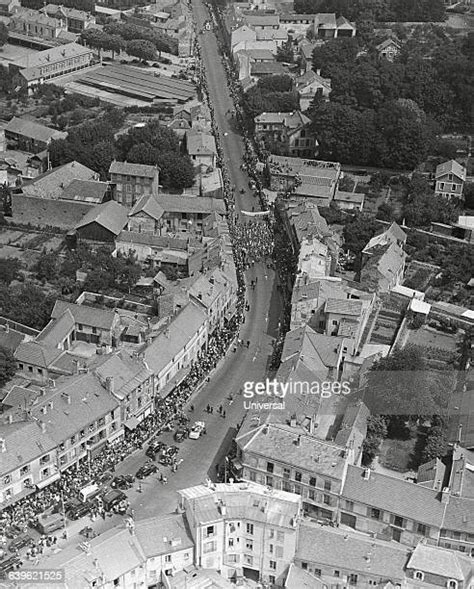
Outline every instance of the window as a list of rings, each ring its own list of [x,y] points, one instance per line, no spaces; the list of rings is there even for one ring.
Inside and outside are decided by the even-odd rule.
[[[340,576],[340,571],[338,570],[334,570],[334,577],[339,578]]]
[[[331,481],[324,480],[324,490],[327,491],[331,491]]]
[[[330,505],[330,496],[326,494],[323,495],[323,500],[324,504],[329,505]]]
[[[316,485],[316,479],[315,477],[311,477],[309,480],[309,485],[315,487]]]
[[[269,583],[273,585],[276,583],[276,577],[273,575],[269,575]]]
[[[429,535],[429,528],[424,524],[417,523],[417,532],[422,535],[426,536]]]
[[[230,548],[234,547],[234,540],[233,538],[229,538],[228,541],[228,547]]]
[[[247,540],[246,543],[246,549],[250,551],[253,551],[253,541],[251,540]]]
[[[271,561],[270,559],[269,564],[270,569],[275,570],[276,570],[276,565],[277,565],[276,561],[272,560]]]
[[[24,369],[24,365],[21,363],[18,364],[20,370],[23,370]]]
[[[308,499],[313,500],[311,501],[315,501],[315,491],[311,490],[309,490],[308,493]]]
[[[33,368],[32,366],[28,366],[28,372],[32,373],[33,372]]]
[[[274,546],[273,544],[269,544],[269,553],[272,554],[274,553]]]
[[[455,580],[450,580],[452,579],[448,580],[447,585],[448,589],[457,589],[458,585],[457,581]]]
[[[348,580],[349,584],[354,585],[356,585],[358,581],[358,575],[356,574],[351,574],[348,576]]]
[[[393,522],[394,525],[398,527],[405,527],[405,519],[399,516],[395,516]]]
[[[203,552],[207,554],[208,553],[210,553],[216,551],[217,545],[216,541],[212,541],[205,543],[203,548]]]
[[[266,469],[268,473],[273,473],[274,471],[274,464],[270,462],[267,462],[267,466]]]
[[[346,500],[345,503],[345,509],[349,511],[353,511],[354,507],[354,502],[349,500]]]
[[[277,534],[277,542],[282,543],[284,543],[284,532],[280,531],[278,531]]]
[[[165,555],[165,563],[171,563],[171,555]]]
[[[379,509],[375,508],[371,508],[370,512],[370,516],[372,519],[379,520],[381,519],[381,513]]]
[[[317,568],[315,568],[314,571],[314,575],[317,577],[321,577],[322,572],[321,569]]]
[[[285,467],[283,470],[283,478],[288,479],[290,478],[290,469]]]
[[[273,477],[269,476],[266,476],[266,485],[272,487],[273,487]]]
[[[6,485],[10,484],[12,480],[12,479],[11,475],[7,475],[3,477],[3,484]]]
[[[78,324],[78,330],[81,331],[83,330],[83,326],[82,324]]]
[[[300,472],[295,471],[295,481],[300,482],[302,481],[302,473]]]
[[[254,525],[251,523],[247,523],[246,526],[246,533],[252,535],[253,535],[254,531]]]
[[[21,468],[20,469],[20,476],[24,476],[26,474],[30,471],[30,469],[29,465],[26,465]]]
[[[424,580],[424,573],[420,571],[415,571],[414,575],[414,579],[422,581]]]
[[[39,375],[43,375],[43,369],[39,368],[38,367],[37,371]]]
[[[41,471],[41,478],[44,479],[48,477],[49,475],[49,468],[46,468]]]

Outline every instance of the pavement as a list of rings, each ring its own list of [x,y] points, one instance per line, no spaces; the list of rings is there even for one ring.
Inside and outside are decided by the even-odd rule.
[[[258,277],[257,288],[247,290],[247,300],[250,306],[238,337],[250,342],[249,349],[245,346],[232,346],[213,372],[209,380],[195,392],[187,408],[191,421],[206,421],[207,434],[196,440],[187,439],[179,443],[173,441],[173,431],[162,435],[159,439],[169,444],[176,444],[180,449],[179,458],[183,459],[176,473],[171,473],[169,468],[160,467],[160,471],[169,478],[167,484],[160,483],[158,473],[141,481],[141,493],[137,484],[126,492],[136,520],[163,515],[175,511],[177,506],[177,490],[203,483],[208,477],[215,478],[217,464],[221,464],[230,447],[238,427],[246,412],[240,390],[246,381],[263,382],[268,373],[273,349],[272,344],[278,333],[278,326],[283,308],[273,271],[260,262],[248,270],[245,277],[247,283]],[[259,203],[248,188],[249,176],[239,168],[243,162],[244,146],[242,137],[236,132],[226,114],[233,106],[227,85],[225,72],[213,31],[199,35],[202,56],[207,75],[209,95],[214,107],[216,120],[221,136],[221,143],[231,179],[235,186],[236,212],[250,210],[253,205],[258,211]],[[103,520],[99,518],[92,523],[89,517],[68,524],[69,539],[59,541],[59,549],[78,542],[77,532],[88,524],[98,534],[112,527],[124,525],[122,516],[114,516]],[[144,450],[139,450],[128,457],[116,470],[116,474],[129,473],[134,474],[145,461]],[[193,0],[192,4],[198,31],[210,16],[200,0]],[[217,410],[221,404],[226,412],[225,418],[221,417]],[[212,415],[205,412],[208,404],[215,408]],[[41,559],[41,566],[47,565],[47,555]],[[247,189],[243,195],[239,191],[241,187]],[[190,404],[194,405],[194,411],[189,411]]]

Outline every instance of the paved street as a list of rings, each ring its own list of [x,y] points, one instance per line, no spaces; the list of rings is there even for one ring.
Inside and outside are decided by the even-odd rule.
[[[194,407],[194,412],[188,411],[191,420],[201,420],[206,422],[208,433],[197,440],[186,440],[178,444],[183,461],[176,473],[171,473],[169,468],[160,467],[160,471],[168,477],[168,484],[161,484],[156,473],[142,482],[140,493],[137,485],[127,492],[136,520],[175,511],[177,504],[176,490],[204,482],[208,476],[215,477],[217,463],[222,461],[236,432],[236,426],[244,417],[243,397],[237,394],[245,381],[260,381],[265,378],[272,352],[272,340],[276,337],[281,308],[281,303],[275,280],[274,272],[261,263],[256,265],[247,272],[247,282],[258,276],[258,287],[248,291],[247,297],[250,307],[238,336],[245,341],[250,340],[249,348],[239,345],[234,353],[232,347],[212,374],[210,381],[200,388],[190,402]],[[232,181],[235,186],[236,210],[251,210],[253,205],[258,211],[259,203],[248,189],[249,178],[240,168],[244,147],[242,139],[232,128],[226,114],[233,106],[227,85],[225,71],[218,51],[216,39],[212,31],[199,36],[203,60],[206,69],[210,98],[214,105],[216,121],[219,127],[224,155]],[[104,520],[100,519],[91,523],[89,518],[68,524],[71,540],[60,540],[60,547],[77,542],[77,532],[86,525],[91,525],[98,534],[116,525],[121,525],[122,516],[115,516]],[[125,460],[116,473],[135,473],[145,460],[144,450],[136,452]],[[192,0],[198,31],[209,17],[206,9],[200,0]],[[160,437],[165,443],[174,444],[172,431]],[[221,404],[227,415],[222,419],[217,410]],[[211,416],[205,411],[208,404],[214,406],[214,412]],[[239,192],[242,187],[246,188],[245,195]],[[228,400],[233,392],[233,401]],[[42,564],[47,563],[47,559],[42,559]]]

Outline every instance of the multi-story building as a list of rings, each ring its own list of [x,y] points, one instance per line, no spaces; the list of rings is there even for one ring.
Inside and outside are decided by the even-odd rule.
[[[409,589],[422,586],[435,588],[440,587],[451,589],[467,589],[471,587],[474,579],[474,569],[472,558],[463,555],[452,551],[420,543],[416,546],[411,555],[406,566],[406,584]]]
[[[19,0],[0,0],[0,16],[8,17],[15,13],[17,10],[21,9],[21,5]]]
[[[7,503],[15,501],[38,488],[48,485],[59,477],[57,465],[56,443],[45,429],[45,425],[36,420],[29,420],[23,419],[19,421],[7,418],[8,422],[0,425],[0,508]]]
[[[29,53],[20,59],[8,65],[16,77],[17,83],[22,86],[32,90],[36,86],[42,84],[59,76],[86,68],[92,65],[93,57],[93,49],[74,43],[69,43],[42,51]]]
[[[195,167],[208,169],[212,169],[216,166],[217,150],[215,140],[211,134],[198,132],[193,130],[186,133],[186,149]]]
[[[62,20],[48,16],[35,10],[19,10],[11,16],[9,24],[9,30],[14,33],[18,33],[22,35],[29,36],[46,40],[56,40],[63,32],[67,31],[67,27]]]
[[[52,4],[46,4],[40,11],[49,16],[63,21],[66,25],[68,32],[73,33],[80,34],[80,33],[96,23],[95,17],[88,12],[64,6]]]
[[[336,13],[319,13],[315,15],[314,22],[314,37],[325,40],[341,37],[354,37],[356,34],[356,29],[355,25],[351,23],[344,17],[342,15],[336,18]]]
[[[143,196],[154,195],[158,195],[159,185],[159,170],[157,166],[153,166],[116,161],[114,160],[109,168],[110,180],[115,186],[115,199],[121,204],[130,208]]]
[[[297,495],[249,483],[237,484],[217,484],[201,485],[179,491],[180,499],[180,507],[184,510],[195,545],[195,561],[197,566],[217,570],[227,579],[244,576],[278,586],[283,586],[288,566],[295,556],[298,524],[301,513],[301,499]]]
[[[255,133],[257,140],[263,141],[270,152],[281,155],[310,158],[316,156],[317,146],[317,141],[313,132],[309,130],[310,119],[299,111],[294,112],[272,113],[263,113],[255,117]]]
[[[448,199],[462,199],[464,183],[466,180],[466,168],[453,159],[437,166],[435,173],[435,194],[442,196]]]

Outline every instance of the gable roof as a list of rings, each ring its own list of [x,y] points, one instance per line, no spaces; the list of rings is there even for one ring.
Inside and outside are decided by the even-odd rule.
[[[105,358],[105,361],[96,369],[96,373],[100,381],[104,383],[108,377],[114,378],[113,390],[113,394],[123,399],[132,391],[140,385],[152,375],[152,373],[143,362],[133,358],[124,350]]]
[[[386,39],[378,45],[376,46],[376,50],[380,52],[389,47],[393,45],[394,46],[399,50],[401,47],[400,43],[396,40],[392,38],[387,38],[389,39]]]
[[[465,581],[472,572],[472,560],[458,552],[435,546],[431,546],[420,542],[415,548],[407,564],[407,568],[416,570],[434,575],[459,581]]]
[[[116,314],[112,311],[69,302],[58,299],[55,304],[51,313],[52,319],[57,319],[63,315],[67,309],[69,310],[73,317],[76,324],[81,324],[107,330],[111,329],[116,316]]]
[[[117,202],[113,201],[111,201],[95,206],[87,213],[75,227],[76,230],[93,223],[97,223],[112,233],[117,236],[127,224],[128,216],[128,210]]]
[[[22,422],[15,422],[11,424],[0,424],[0,438],[4,440],[7,451],[2,454],[1,471],[2,476],[24,465],[54,449],[56,445],[55,441],[47,434],[42,432],[41,428],[36,421],[26,421]]]
[[[187,150],[190,155],[208,155],[215,156],[217,153],[216,143],[214,137],[210,134],[192,131],[186,133],[186,140]]]
[[[118,174],[134,176],[153,178],[157,172],[158,168],[155,166],[125,162],[118,161],[114,160],[111,164],[109,170],[109,174]]]
[[[109,188],[109,184],[105,182],[77,179],[73,179],[63,191],[59,198],[63,200],[72,200],[81,202],[85,202],[93,204],[101,204]]]
[[[371,471],[368,481],[363,477],[364,469],[360,467],[349,465],[345,482],[341,495],[346,499],[358,502],[437,528],[441,529],[445,506],[439,499],[439,493],[432,490],[408,481]]]
[[[255,27],[258,26],[279,26],[279,17],[277,14],[273,15],[258,15],[246,14],[245,19],[249,26]]]
[[[63,193],[65,187],[69,185],[74,179],[89,180],[96,180],[97,176],[96,172],[76,161],[73,161],[48,171],[38,176],[24,185],[22,189],[23,194],[30,197],[36,197],[50,199],[59,199]]]
[[[291,129],[296,129],[309,124],[311,122],[309,118],[300,111],[295,111],[291,112],[265,112],[255,117],[255,123],[278,124],[282,124]]]
[[[31,342],[21,342],[14,354],[15,357],[18,362],[28,364],[42,368],[46,368],[49,366],[61,355],[62,351],[51,345],[46,343],[30,341]]]
[[[39,52],[33,51],[29,52],[28,54],[14,62],[20,69],[37,70],[35,73],[39,74],[39,67],[70,58],[78,57],[84,55],[92,55],[92,50],[74,42],[47,49]]]
[[[13,117],[5,127],[4,131],[17,134],[42,142],[47,143],[53,139],[61,139],[67,137],[68,133],[51,128],[36,122],[17,117]]]
[[[225,215],[225,205],[223,200],[209,197],[192,197],[177,195],[165,194],[161,193],[158,197],[158,202],[165,212],[195,213],[210,214],[215,212]]]
[[[251,62],[251,75],[282,75],[288,71],[286,67],[280,62],[274,61],[269,62]]]
[[[312,70],[310,70],[295,79],[295,86],[297,91],[300,92],[313,83],[317,83],[322,86],[331,91],[331,80],[328,78],[324,78]]]
[[[158,517],[137,521],[135,525],[135,535],[146,557],[150,558],[179,551],[193,548],[194,544],[185,519],[184,514],[175,514],[162,517]]]
[[[160,205],[155,195],[151,194],[147,195],[144,195],[138,200],[127,216],[132,217],[137,214],[142,212],[153,218],[151,219],[160,220],[164,213],[163,209]]]
[[[69,308],[67,308],[62,315],[56,319],[52,319],[41,332],[37,337],[37,341],[41,341],[48,345],[56,347],[74,330],[75,324],[74,318]]]
[[[435,179],[443,176],[446,174],[451,173],[457,176],[464,181],[466,180],[466,168],[460,164],[455,160],[450,160],[440,164],[436,168],[435,175]]]

